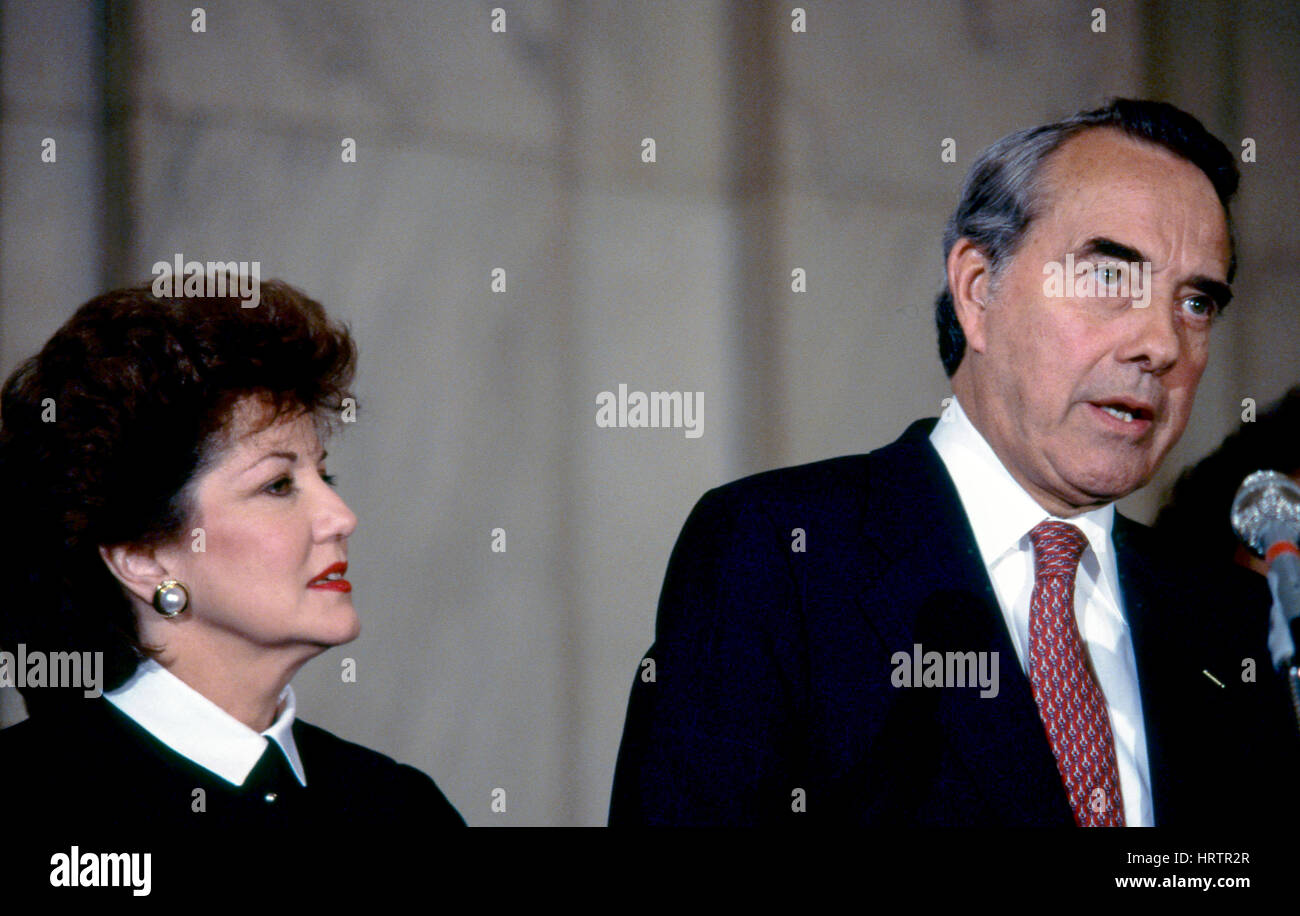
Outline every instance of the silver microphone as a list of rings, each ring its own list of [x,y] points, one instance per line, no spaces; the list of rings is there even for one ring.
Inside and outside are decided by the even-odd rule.
[[[1300,664],[1297,660],[1296,644],[1300,639],[1300,531],[1300,485],[1279,472],[1268,470],[1254,472],[1244,480],[1235,496],[1231,511],[1231,522],[1239,538],[1254,552],[1268,561],[1268,579],[1273,598],[1268,645],[1275,666],[1286,678],[1297,719],[1300,724]]]
[[[1278,542],[1290,542],[1293,546],[1300,537],[1300,486],[1288,477],[1274,470],[1261,470],[1248,475],[1239,488],[1231,508],[1231,519],[1233,527],[1240,539],[1261,556],[1266,555],[1269,549]]]

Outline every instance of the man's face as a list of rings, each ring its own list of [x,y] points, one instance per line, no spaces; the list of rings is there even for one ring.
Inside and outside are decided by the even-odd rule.
[[[1122,497],[1147,483],[1185,428],[1208,356],[1211,324],[1225,296],[1230,250],[1224,211],[1208,178],[1195,166],[1163,148],[1132,139],[1113,129],[1091,129],[1066,141],[1043,165],[1039,215],[992,285],[975,285],[986,307],[960,310],[969,350],[957,375],[967,374],[956,389],[973,420],[1010,472],[1040,504],[1058,516],[1071,516]],[[1079,261],[1098,265],[1092,276],[1101,286],[1125,276],[1110,266],[1119,261],[1150,262],[1150,290],[1134,297],[1131,276],[1129,294],[1082,288]],[[1073,285],[1052,287],[1050,278],[1061,279],[1069,254],[1077,264]],[[1102,405],[1127,408],[1131,421],[1112,415]]]

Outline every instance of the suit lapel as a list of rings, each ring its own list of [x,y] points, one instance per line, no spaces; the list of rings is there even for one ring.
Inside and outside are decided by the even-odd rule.
[[[998,652],[999,691],[996,697],[980,697],[978,688],[945,688],[934,691],[937,723],[973,780],[997,808],[1018,812],[1026,824],[1074,823],[1028,680],[1021,666],[959,496],[928,435],[936,420],[915,421],[897,442],[874,453],[864,510],[865,536],[881,559],[868,566],[877,573],[864,585],[863,603],[879,606],[881,599],[872,596],[910,596],[905,613],[872,614],[869,623],[889,650],[908,650],[917,642],[927,651]]]
[[[1136,661],[1152,797],[1152,812],[1157,826],[1170,822],[1183,798],[1200,793],[1199,752],[1193,749],[1197,733],[1219,729],[1213,720],[1222,713],[1223,698],[1203,671],[1225,677],[1236,669],[1233,657],[1221,657],[1221,650],[1231,653],[1227,644],[1200,633],[1196,612],[1197,594],[1188,594],[1186,585],[1157,563],[1156,544],[1144,541],[1147,530],[1115,512],[1115,563]]]
[[[1160,731],[1161,724],[1168,718],[1160,713],[1161,693],[1157,686],[1161,666],[1156,651],[1160,644],[1152,638],[1152,621],[1154,609],[1149,601],[1157,592],[1157,586],[1149,569],[1137,562],[1138,554],[1132,541],[1133,533],[1126,518],[1116,512],[1112,539],[1115,547],[1119,586],[1125,616],[1133,644],[1142,709],[1155,823],[1160,824],[1160,815],[1166,804],[1166,781],[1156,775],[1165,772],[1163,756],[1167,743]]]

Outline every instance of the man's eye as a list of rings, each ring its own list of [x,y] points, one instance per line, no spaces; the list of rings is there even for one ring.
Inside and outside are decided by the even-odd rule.
[[[1196,308],[1191,313],[1198,318],[1213,319],[1217,314],[1217,305],[1213,299],[1207,296],[1193,296],[1184,300],[1184,304],[1193,304]]]
[[[1114,291],[1118,286],[1121,280],[1122,272],[1119,266],[1114,264],[1100,264],[1095,269],[1094,273],[1101,290]]]

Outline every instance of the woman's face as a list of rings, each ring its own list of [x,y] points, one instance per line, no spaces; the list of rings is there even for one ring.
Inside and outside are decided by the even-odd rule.
[[[208,629],[217,642],[241,641],[256,648],[275,649],[325,648],[347,642],[358,636],[359,622],[345,577],[324,586],[319,580],[329,572],[345,571],[348,539],[358,520],[327,480],[323,452],[313,419],[307,415],[282,420],[258,433],[248,435],[249,421],[257,417],[258,402],[246,399],[236,408],[231,445],[192,483],[196,517],[179,545],[157,552],[170,574],[184,583],[190,593],[189,625]],[[197,551],[196,527],[202,531],[202,551]]]

